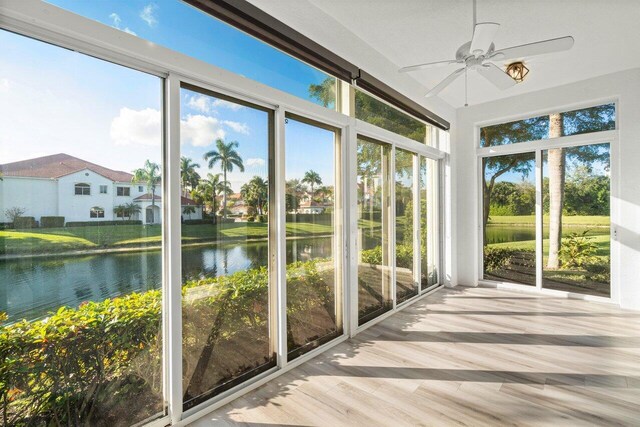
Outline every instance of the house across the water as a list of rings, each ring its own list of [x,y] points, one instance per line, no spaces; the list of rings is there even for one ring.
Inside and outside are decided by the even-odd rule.
[[[10,222],[6,214],[6,209],[19,208],[24,210],[23,216],[33,216],[37,222],[44,216],[64,216],[65,222],[118,220],[124,218],[113,211],[115,207],[132,203],[140,207],[139,211],[124,219],[140,220],[147,224],[161,224],[162,209],[161,190],[160,182],[156,187],[154,196],[145,182],[133,182],[133,174],[111,169],[62,153],[53,155],[4,164],[0,165],[0,222]],[[192,199],[182,196],[182,207],[193,206],[195,213],[186,208],[185,219],[202,219],[202,206],[197,205]]]

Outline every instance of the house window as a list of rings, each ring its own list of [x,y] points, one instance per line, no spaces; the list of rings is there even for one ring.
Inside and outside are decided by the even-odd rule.
[[[100,185],[100,194],[107,194],[107,186],[105,185]]]
[[[75,195],[90,195],[90,185],[85,183],[78,183],[80,184],[75,184]]]
[[[117,187],[117,196],[130,196],[130,187]]]
[[[104,209],[99,207],[94,207],[90,209],[90,218],[104,218]]]
[[[143,191],[144,193],[144,187],[142,186],[138,186],[138,192],[142,193]]]

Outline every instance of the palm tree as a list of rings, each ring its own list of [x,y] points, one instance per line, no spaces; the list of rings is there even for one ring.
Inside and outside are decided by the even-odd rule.
[[[130,202],[132,203],[127,203],[125,206],[126,210],[126,214],[129,219],[135,214],[139,214],[142,210],[140,205],[134,202]]]
[[[186,194],[187,187],[191,189],[195,188],[199,184],[200,176],[196,170],[201,165],[194,163],[192,159],[183,156],[181,159],[181,186],[183,190]]]
[[[142,182],[146,183],[148,193],[151,195],[152,205],[152,215],[155,214],[155,190],[160,181],[160,177],[159,173],[160,169],[159,165],[150,161],[151,160],[146,160],[143,168],[135,169],[133,179],[132,177],[132,182]]]
[[[210,197],[213,216],[213,222],[215,223],[217,208],[217,198],[221,195],[231,194],[232,190],[228,183],[221,179],[222,174],[213,174],[209,173],[206,179],[201,180],[197,188],[198,191],[202,193],[203,199]]]
[[[241,194],[246,203],[255,209],[258,215],[263,215],[264,211],[264,205],[266,204],[268,196],[268,182],[259,176],[254,176],[250,181],[242,186],[241,190]]]
[[[127,210],[127,206],[122,204],[115,206],[113,210],[116,215],[116,217],[122,217],[123,222],[125,218],[125,215],[126,217],[128,212]]]
[[[314,186],[316,185],[320,185],[322,184],[322,180],[319,174],[312,170],[308,170],[305,174],[302,180],[302,182],[310,185],[311,189],[311,195],[313,199],[314,193]]]
[[[203,158],[208,161],[208,166],[211,170],[216,163],[219,163],[224,177],[223,182],[227,183],[227,172],[233,171],[234,166],[237,166],[240,171],[244,172],[244,167],[242,159],[235,149],[239,146],[239,142],[233,141],[226,143],[221,139],[217,139],[216,144],[217,150],[211,150],[204,154]],[[227,193],[223,191],[223,218],[226,218]]]
[[[186,205],[188,206],[184,206],[182,212],[185,215],[189,215],[189,219],[191,215],[192,214],[196,212],[196,211],[195,207],[192,205]]]
[[[304,187],[299,179],[291,179],[286,181],[286,210],[294,212],[299,208],[299,201],[301,196],[304,191]]]

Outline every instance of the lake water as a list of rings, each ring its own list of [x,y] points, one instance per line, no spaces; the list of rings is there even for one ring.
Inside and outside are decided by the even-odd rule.
[[[486,226],[486,236],[488,244],[511,242],[526,241],[535,240],[535,226],[493,225]],[[573,232],[580,233],[588,230],[588,235],[594,236],[597,235],[608,235],[611,230],[607,227],[595,227],[573,226],[565,226],[563,229],[563,237]],[[544,239],[548,238],[548,228],[543,228]]]
[[[8,313],[9,321],[38,318],[63,305],[74,307],[85,301],[100,301],[134,292],[159,288],[161,284],[161,251],[156,250],[145,252],[99,254],[87,256],[47,258],[28,258],[0,261],[0,310]],[[268,256],[267,242],[237,243],[182,248],[183,279],[218,276],[267,265]],[[304,261],[332,256],[332,237],[287,240],[287,262]]]

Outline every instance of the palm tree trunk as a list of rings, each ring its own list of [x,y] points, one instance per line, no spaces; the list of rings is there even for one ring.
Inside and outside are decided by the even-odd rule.
[[[223,192],[223,207],[222,205],[223,213],[223,219],[226,220],[226,215],[227,197],[227,193],[226,188]],[[227,176],[226,167],[223,171],[225,186],[227,183]]]
[[[550,206],[549,211],[549,252],[547,264],[547,268],[551,269],[555,269],[559,268],[559,251],[561,246],[562,228],[562,216],[564,197],[565,171],[565,153],[562,148],[548,150],[549,197]],[[551,114],[549,118],[549,138],[553,138],[562,136],[563,127],[562,116],[559,114]]]

